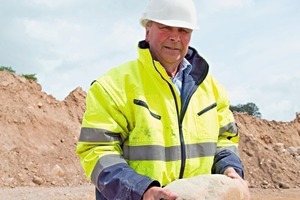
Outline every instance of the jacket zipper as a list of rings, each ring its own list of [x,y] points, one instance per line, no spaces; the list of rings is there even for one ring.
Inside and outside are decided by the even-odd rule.
[[[172,86],[169,82],[167,82],[172,92],[173,97],[175,101],[177,113],[178,124],[179,128],[179,137],[180,141],[181,157],[181,164],[179,176],[179,179],[182,179],[183,177],[184,172],[185,168],[186,160],[186,152],[185,143],[183,135],[182,126],[182,120],[180,120],[180,114],[178,108],[178,104],[174,90]]]
[[[183,178],[184,171],[186,162],[186,152],[184,139],[182,129],[182,120],[180,120],[180,113],[178,107],[178,103],[177,101],[175,92],[172,86],[160,73],[157,69],[155,64],[153,60],[152,59],[153,65],[155,69],[161,77],[168,85],[172,93],[173,97],[175,101],[175,104],[177,113],[177,117],[179,129],[179,135],[181,150],[181,164],[179,176],[179,179]]]

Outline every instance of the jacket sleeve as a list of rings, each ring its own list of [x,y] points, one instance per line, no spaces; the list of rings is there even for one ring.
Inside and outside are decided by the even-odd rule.
[[[76,152],[80,159],[81,164],[87,177],[96,187],[101,194],[107,199],[130,199],[142,199],[142,196],[146,190],[150,185],[155,185],[159,186],[158,182],[149,178],[149,177],[137,174],[127,163],[122,155],[123,153],[121,146],[128,135],[127,127],[128,127],[126,118],[118,108],[117,103],[98,81],[96,81],[91,85],[86,98],[86,110],[83,117],[82,126]]]
[[[214,80],[212,80],[214,89],[215,96],[217,101],[217,106],[219,125],[219,134],[217,146],[217,150],[215,155],[214,162],[212,168],[212,174],[223,174],[225,170],[229,167],[233,167],[239,175],[243,178],[244,176],[243,168],[242,163],[239,157],[238,151],[238,147],[239,137],[238,130],[232,113],[229,108],[230,104],[227,94],[224,88]]]

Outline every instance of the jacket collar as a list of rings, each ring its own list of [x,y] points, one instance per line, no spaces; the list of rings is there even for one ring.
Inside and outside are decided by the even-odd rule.
[[[192,70],[190,73],[196,84],[198,85],[204,80],[207,75],[209,70],[209,66],[205,59],[199,55],[196,49],[192,47],[189,47],[187,54],[185,57],[193,67],[192,66]],[[138,47],[141,49],[149,49],[150,46],[149,45],[145,40],[143,40],[139,42]]]

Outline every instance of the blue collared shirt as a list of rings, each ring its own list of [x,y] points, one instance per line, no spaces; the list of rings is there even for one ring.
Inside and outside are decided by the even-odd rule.
[[[172,76],[171,79],[174,84],[176,88],[179,93],[180,94],[181,94],[182,84],[184,74],[188,74],[190,73],[192,69],[192,65],[184,58],[182,62],[180,63],[178,72],[176,74],[173,78]]]

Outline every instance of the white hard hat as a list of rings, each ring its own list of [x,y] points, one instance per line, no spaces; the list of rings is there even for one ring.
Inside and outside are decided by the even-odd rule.
[[[196,9],[193,0],[149,0],[148,4],[140,20],[140,22],[144,28],[149,20],[153,21],[169,26],[175,27],[179,27],[193,29],[198,29]]]

